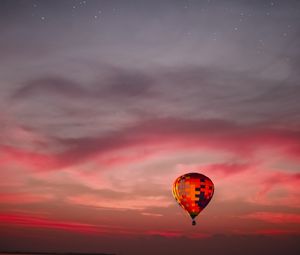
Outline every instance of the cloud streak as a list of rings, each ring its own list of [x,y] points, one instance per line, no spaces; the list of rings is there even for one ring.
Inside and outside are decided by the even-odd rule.
[[[61,147],[65,148],[63,152],[47,154],[5,146],[1,146],[2,161],[18,162],[40,171],[55,169],[59,169],[63,167],[81,163],[91,159],[97,157],[99,161],[105,164],[117,164],[118,160],[122,163],[132,161],[143,160],[143,157],[151,157],[155,155],[155,148],[159,148],[183,150],[200,149],[209,149],[227,152],[248,158],[253,156],[262,150],[279,151],[291,159],[298,161],[300,156],[299,152],[300,136],[299,132],[285,128],[283,129],[261,126],[262,127],[240,125],[236,123],[222,120],[200,120],[200,121],[181,119],[153,119],[110,134],[106,136],[66,139],[56,139],[55,144],[59,143]],[[147,148],[154,148],[150,154],[127,156],[117,156],[123,150],[135,150],[140,147]],[[223,168],[227,166],[219,166],[219,169]]]
[[[278,224],[285,224],[289,223],[296,224],[300,224],[300,216],[297,214],[280,213],[266,212],[255,212],[255,213],[243,216],[243,218],[250,219],[254,219],[271,223]]]

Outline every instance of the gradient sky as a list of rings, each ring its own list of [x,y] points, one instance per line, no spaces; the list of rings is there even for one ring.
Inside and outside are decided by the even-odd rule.
[[[58,1],[0,0],[0,165],[0,250],[80,251],[113,252],[124,255],[141,254],[191,254],[201,249],[212,254],[299,254],[300,214],[300,2],[296,0],[266,1],[168,0],[107,0],[91,1],[64,0]],[[215,184],[215,194],[209,205],[197,218],[198,225],[192,228],[190,219],[176,203],[171,192],[172,183],[181,174],[195,171],[209,176]]]

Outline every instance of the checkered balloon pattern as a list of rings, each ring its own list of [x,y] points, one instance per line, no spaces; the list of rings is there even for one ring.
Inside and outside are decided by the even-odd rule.
[[[174,197],[181,207],[186,211],[187,211],[193,220],[207,205],[210,201],[213,195],[214,191],[214,184],[209,178],[202,174],[196,173],[188,173],[177,178],[173,185],[173,193]],[[196,223],[193,221],[193,225]]]

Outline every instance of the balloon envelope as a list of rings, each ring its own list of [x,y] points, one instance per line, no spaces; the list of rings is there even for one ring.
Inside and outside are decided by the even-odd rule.
[[[213,195],[214,191],[214,185],[212,181],[206,176],[202,174],[198,173],[188,173],[181,176],[176,179],[173,185],[173,195],[176,200],[183,209],[189,214],[193,221],[192,224],[195,225],[195,218],[207,205],[210,201]]]

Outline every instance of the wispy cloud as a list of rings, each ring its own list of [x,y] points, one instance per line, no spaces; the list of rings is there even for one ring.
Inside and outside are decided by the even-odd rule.
[[[222,120],[200,120],[174,119],[153,119],[148,121],[142,122],[119,131],[112,132],[105,136],[78,138],[55,139],[55,143],[65,150],[57,153],[42,153],[6,146],[1,146],[2,156],[3,160],[9,160],[18,162],[38,170],[50,170],[81,163],[96,157],[101,162],[108,165],[112,163],[116,164],[120,159],[120,164],[126,162],[141,160],[149,155],[140,154],[138,148],[163,148],[173,150],[209,149],[227,152],[246,158],[251,157],[263,150],[279,151],[291,159],[299,160],[299,143],[295,142],[300,140],[300,136],[299,132],[285,128],[277,129],[279,128],[240,125],[236,123]],[[123,150],[137,150],[138,155],[117,156]],[[155,156],[154,149],[149,156]],[[227,166],[232,169],[235,165]],[[219,169],[227,167],[223,165]]]

